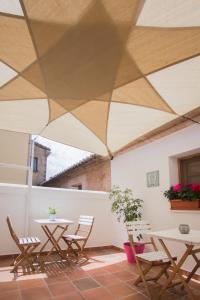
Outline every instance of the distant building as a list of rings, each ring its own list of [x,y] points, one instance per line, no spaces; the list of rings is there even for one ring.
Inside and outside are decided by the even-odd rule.
[[[111,171],[110,160],[102,157],[98,155],[93,155],[83,160],[69,168],[63,171],[42,184],[43,186],[63,188],[78,189],[88,190],[105,191],[110,191],[111,185]]]
[[[33,179],[32,184],[35,185],[41,185],[44,181],[45,183],[46,177],[47,163],[47,159],[50,153],[50,148],[47,147],[35,142],[34,147],[34,151],[33,170]]]

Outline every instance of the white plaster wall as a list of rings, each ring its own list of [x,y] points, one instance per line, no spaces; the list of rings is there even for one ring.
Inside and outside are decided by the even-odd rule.
[[[112,245],[113,239],[113,230],[112,216],[110,210],[110,202],[108,199],[107,193],[103,192],[85,191],[71,190],[41,187],[33,187],[31,200],[30,217],[30,235],[37,236],[44,242],[45,237],[39,224],[35,223],[33,219],[42,218],[48,218],[48,206],[55,206],[58,210],[57,217],[64,218],[74,221],[75,225],[70,225],[69,232],[73,232],[76,225],[77,220],[80,214],[95,216],[95,221],[92,233],[87,246],[91,247],[100,246]],[[0,245],[0,255],[16,253],[17,249],[14,244],[9,234],[6,222],[6,216],[10,215],[12,219],[14,227],[19,236],[23,236],[25,231],[25,218],[27,194],[27,186],[15,185],[10,185],[0,184],[0,234],[1,238]]]
[[[200,212],[171,212],[169,202],[164,198],[163,193],[172,184],[178,182],[178,175],[176,162],[178,157],[197,152],[200,152],[200,125],[194,125],[136,149],[132,150],[114,158],[111,165],[112,185],[118,185],[122,188],[128,187],[132,188],[135,196],[144,200],[144,213],[143,218],[147,219],[151,222],[153,229],[158,230],[177,227],[181,223],[187,223],[194,229],[200,229]],[[114,245],[121,247],[123,243],[127,238],[126,232],[123,225],[115,222],[115,226]],[[158,187],[147,188],[146,181],[146,173],[155,170],[159,170],[160,174],[160,186]],[[170,243],[171,250],[176,254],[180,255],[184,248],[180,244]],[[190,269],[192,263],[191,261],[184,265],[185,269]]]
[[[15,164],[26,166],[27,166],[28,159],[29,141],[29,136],[28,134],[12,132],[1,130],[0,131],[0,163]],[[26,171],[17,169],[0,167],[0,182],[3,183],[26,184],[27,173]]]

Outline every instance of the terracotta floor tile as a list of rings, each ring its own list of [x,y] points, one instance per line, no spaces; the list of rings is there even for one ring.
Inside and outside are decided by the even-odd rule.
[[[124,282],[131,287],[133,289],[140,293],[145,294],[146,294],[146,292],[143,284],[140,284],[136,286],[135,283],[134,285],[135,280],[131,280]]]
[[[60,274],[57,276],[53,275],[46,278],[45,277],[45,281],[48,285],[53,284],[57,282],[65,282],[69,281],[69,278],[67,277],[65,273],[61,274]]]
[[[81,269],[76,269],[70,272],[66,272],[66,275],[70,280],[74,280],[88,277],[88,276],[87,272]]]
[[[130,279],[132,280],[128,280],[127,279],[126,284],[130,284],[129,285],[134,287],[135,285],[134,286],[135,279]]]
[[[90,300],[114,300],[113,296],[104,288],[102,287],[98,288],[92,289],[82,292],[82,293],[85,299]]]
[[[72,263],[66,265],[61,262],[52,263],[54,256],[51,257],[51,262],[46,266],[44,273],[38,272],[27,275],[20,267],[18,274],[17,281],[14,277],[14,274],[10,273],[10,259],[0,259],[0,300],[76,300],[111,300],[149,300],[142,285],[134,286],[135,279],[138,273],[136,265],[128,263],[123,253],[107,249],[102,250],[90,251],[89,256],[92,258],[88,261],[82,262],[78,264]],[[181,294],[180,287],[176,287],[168,292],[163,296],[162,300],[190,300],[186,295]],[[191,285],[197,295],[197,300],[200,300],[200,283],[192,284]],[[155,287],[155,293],[159,292],[159,287]]]
[[[117,266],[114,264],[112,265],[111,265],[104,267],[105,270],[111,273],[115,273],[123,270],[121,267]]]
[[[124,270],[125,271],[121,271],[119,272],[113,273],[116,277],[123,281],[134,280],[137,278],[137,275],[134,274]]]
[[[12,291],[10,292],[1,293],[0,295],[0,300],[20,300],[20,296],[18,291]]]
[[[177,300],[181,299],[182,300],[189,300],[190,298],[188,296],[186,291],[181,289],[180,286],[177,286],[171,289],[169,289],[170,294],[173,295],[173,300]],[[191,288],[191,283],[190,286],[191,290],[195,297],[195,299],[199,300],[200,298],[200,288],[196,289]],[[170,300],[169,295],[167,298],[166,296],[166,300]],[[165,297],[164,299],[165,300]]]
[[[45,286],[45,283],[43,279],[32,279],[30,280],[19,280],[18,282],[20,289],[34,288],[39,287]]]
[[[14,280],[15,278],[13,273],[10,273],[11,268],[9,267],[2,267],[4,268],[0,268],[0,283],[5,282],[10,282]]]
[[[165,292],[163,296],[162,294],[162,300],[185,300],[185,298],[184,296],[174,292],[175,293],[170,292],[170,290],[169,290]],[[160,290],[160,286],[159,285],[151,284],[149,282],[149,286],[151,294],[153,299],[156,299]],[[147,296],[147,294],[143,286],[143,292],[138,294],[141,294],[141,299],[150,299]],[[142,297],[142,296],[146,296],[143,298]]]
[[[123,298],[123,300],[147,300],[149,299],[145,296],[139,293],[135,294],[134,294],[127,297]],[[171,300],[173,300],[172,298]]]
[[[73,293],[69,293],[65,295],[60,296],[53,298],[56,300],[83,300],[83,297],[77,292],[71,292]]]
[[[0,285],[0,294],[4,292],[8,292],[12,291],[17,290],[17,283],[14,281],[10,281],[12,282],[1,282]]]
[[[107,288],[115,298],[115,299],[119,299],[119,298],[127,296],[132,294],[137,293],[136,290],[133,289],[127,285],[123,283],[119,283],[114,285],[108,286],[107,287]]]
[[[178,295],[174,294],[167,293],[162,296],[162,300],[184,300],[187,298],[183,297],[182,297]]]
[[[79,280],[73,281],[74,285],[80,290],[83,291],[81,290],[86,290],[98,287],[99,285],[96,281],[91,278],[83,278],[85,279],[81,279]]]
[[[177,299],[178,298],[175,299],[171,299],[174,300],[190,300],[192,299],[188,297],[190,296],[186,296],[185,298],[179,299],[181,298]],[[198,295],[193,295],[195,296],[195,300],[199,300],[200,299]],[[165,299],[164,298],[164,300],[165,300]]]
[[[196,296],[197,294],[200,299],[200,288],[197,289],[197,288],[193,289],[192,290],[192,291]]]
[[[88,274],[93,277],[96,276],[101,275],[105,275],[110,273],[104,268],[98,268],[96,269],[95,269],[87,271]]]
[[[22,299],[25,300],[39,300],[48,299],[50,298],[50,294],[47,288],[45,287],[38,287],[36,288],[32,288],[21,290]]]
[[[193,281],[191,280],[189,284],[190,285],[190,289],[191,288],[199,289],[199,283],[197,281]]]
[[[130,264],[127,260],[127,259],[124,260],[118,263],[119,266],[124,267],[128,266],[129,265],[136,265],[134,264]]]
[[[58,282],[54,284],[50,284],[49,287],[49,288],[51,292],[54,296],[67,295],[69,293],[75,292],[76,290],[74,286],[69,282]]]
[[[128,263],[130,264],[125,264],[123,267],[123,269],[128,271],[132,273],[139,274],[137,267],[135,264],[132,264]]]
[[[93,278],[101,284],[101,285],[106,286],[116,284],[120,282],[119,277],[118,279],[115,275],[111,274],[105,274],[107,275],[97,276]]]

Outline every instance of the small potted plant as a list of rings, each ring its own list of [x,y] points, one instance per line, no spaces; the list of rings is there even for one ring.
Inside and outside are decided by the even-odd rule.
[[[170,189],[164,192],[164,196],[170,201],[172,211],[173,210],[196,210],[200,209],[200,185],[196,184],[192,184],[184,185],[179,183],[170,187]]]
[[[57,212],[56,208],[52,207],[50,207],[48,208],[49,216],[49,220],[54,221],[55,221],[56,217],[56,212]]]
[[[109,195],[109,199],[113,201],[111,209],[113,213],[117,214],[117,219],[120,223],[121,218],[123,222],[123,223],[141,220],[141,212],[143,200],[139,199],[135,199],[133,196],[133,193],[131,189],[127,188],[123,191],[117,186],[114,186],[111,191]],[[134,263],[135,262],[135,258],[129,242],[125,242],[123,245],[127,258],[130,263]],[[139,244],[135,246],[135,249],[136,253],[143,253],[144,249],[144,244],[140,243],[137,243]]]

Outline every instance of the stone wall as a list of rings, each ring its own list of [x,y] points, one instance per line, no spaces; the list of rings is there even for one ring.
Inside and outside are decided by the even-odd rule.
[[[111,173],[110,160],[94,159],[96,160],[92,160],[86,164],[81,165],[65,173],[50,180],[43,185],[46,186],[51,187],[70,188],[77,188],[81,185],[83,190],[107,191],[109,191],[111,187]]]
[[[34,150],[34,157],[37,157],[38,159],[38,168],[36,172],[33,172],[33,185],[39,185],[46,180],[46,174],[47,162],[47,158],[50,153],[50,149],[41,145],[37,143],[35,143]]]

